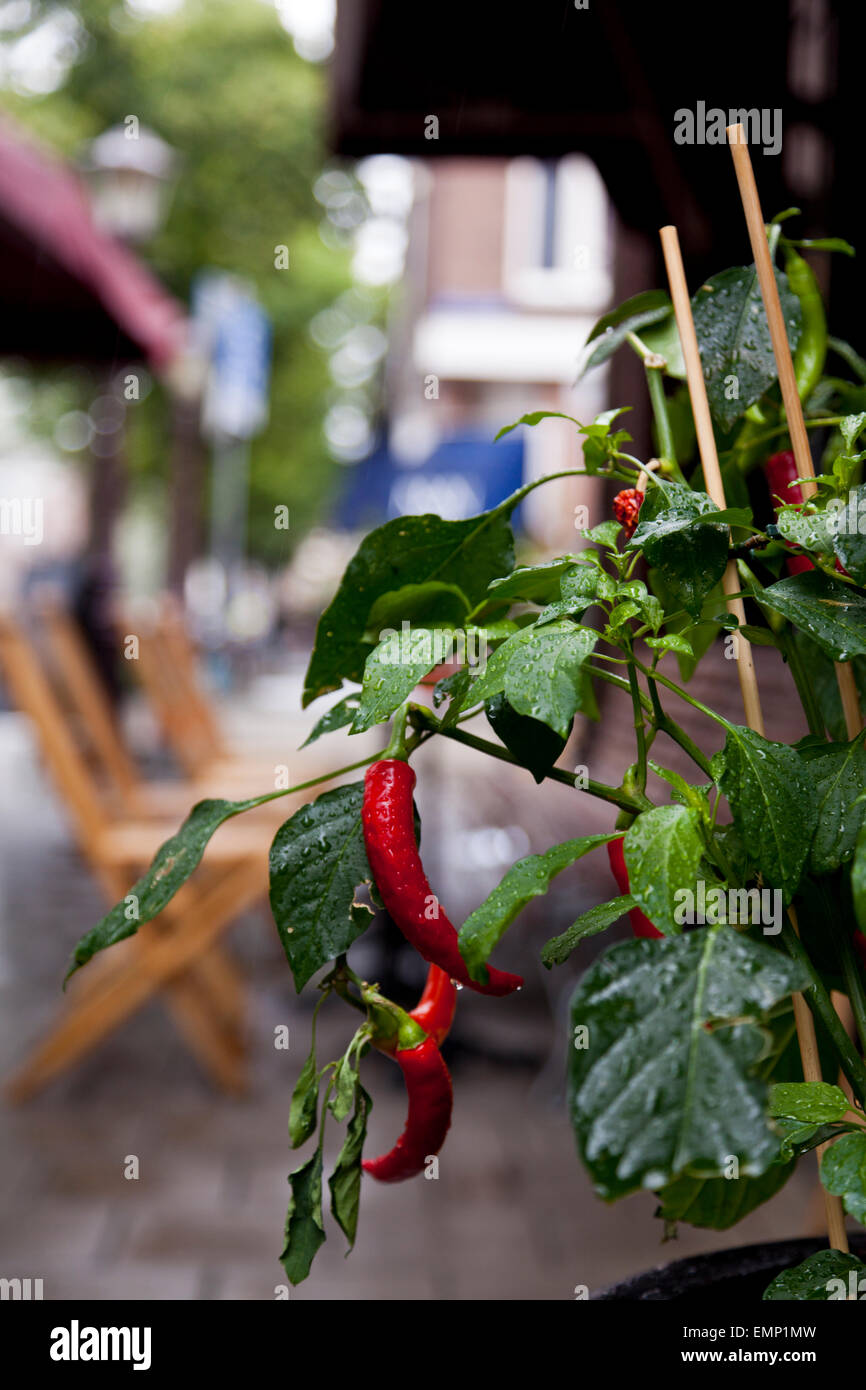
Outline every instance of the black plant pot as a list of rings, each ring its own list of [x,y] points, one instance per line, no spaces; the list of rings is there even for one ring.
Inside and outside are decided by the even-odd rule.
[[[726,1302],[760,1302],[767,1287],[774,1277],[784,1270],[799,1264],[810,1255],[827,1246],[823,1239],[799,1239],[795,1240],[752,1245],[686,1258],[633,1277],[592,1296],[598,1300],[675,1301],[691,1305],[712,1305],[718,1310]],[[851,1252],[866,1261],[866,1236],[856,1235],[851,1238]]]

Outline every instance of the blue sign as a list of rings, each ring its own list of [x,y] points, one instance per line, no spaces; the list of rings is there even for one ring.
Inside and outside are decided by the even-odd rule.
[[[193,321],[199,349],[209,362],[202,416],[202,430],[213,438],[247,439],[259,432],[267,423],[271,349],[271,327],[267,315],[245,282],[219,272],[203,272],[194,283],[192,301]]]
[[[443,439],[424,462],[410,467],[383,446],[351,469],[351,480],[339,503],[337,522],[351,528],[366,528],[401,515],[432,512],[451,520],[459,520],[492,508],[520,487],[523,481],[524,445],[518,433],[494,443],[486,432],[468,430]]]

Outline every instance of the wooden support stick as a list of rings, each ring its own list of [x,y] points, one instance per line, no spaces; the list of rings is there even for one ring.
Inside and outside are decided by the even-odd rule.
[[[795,992],[792,998],[804,1077],[807,1082],[822,1082],[824,1078],[821,1067],[813,1016],[803,995]],[[849,1249],[843,1208],[841,1198],[832,1195],[822,1187],[829,1243],[831,1247],[847,1253]],[[792,905],[788,910],[791,923],[799,936],[799,928],[795,910]],[[830,1144],[818,1145],[817,1154],[819,1163]]]
[[[708,494],[721,510],[726,506],[724,487],[718,458],[701,362],[677,231],[674,226],[662,227],[660,234],[669,284],[685,363],[700,455]],[[743,636],[737,634],[737,667],[747,722],[751,728],[763,735],[764,725],[751,646]],[[729,561],[722,581],[726,595],[739,594],[740,585],[735,562]],[[742,627],[746,622],[742,598],[729,597],[727,606]]]
[[[689,391],[707,492],[718,507],[724,510],[726,502],[700,356],[677,232],[674,226],[665,226],[660,233],[670,290],[686,368]],[[794,1012],[804,1074],[806,1081],[823,1081],[813,1017],[803,996],[799,993],[793,995]],[[747,724],[762,735],[764,730],[757,680],[750,646],[742,637],[738,637],[738,671]],[[829,1243],[833,1248],[848,1251],[841,1200],[824,1191]],[[724,583],[726,595],[740,590],[736,567],[732,561],[727,567]],[[728,607],[742,625],[745,620],[742,599],[729,597]],[[796,916],[791,908],[791,918],[796,930]]]
[[[806,479],[801,486],[803,498],[811,498],[817,490],[814,468],[782,309],[751,160],[742,124],[726,127],[770,333],[791,443],[800,477]],[[836,672],[848,738],[853,740],[862,728],[858,696],[852,668],[849,663],[836,663]]]

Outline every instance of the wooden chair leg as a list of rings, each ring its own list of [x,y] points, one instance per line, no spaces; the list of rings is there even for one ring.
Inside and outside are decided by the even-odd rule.
[[[168,935],[151,935],[145,951],[137,950],[104,988],[87,992],[86,998],[72,1000],[62,1017],[11,1076],[4,1087],[7,1099],[19,1103],[36,1092],[55,1076],[95,1046],[107,1034],[194,963],[214,943],[240,911],[251,905],[263,890],[264,865],[258,861],[242,864],[201,894],[195,906],[188,909],[185,927]],[[187,1038],[198,1043],[199,1056],[213,1061],[217,1055],[212,1037],[202,1041],[201,1018],[189,1004],[189,996],[184,996],[179,1006]],[[221,1056],[218,1062],[221,1084],[224,1078],[234,1085],[238,1066]],[[170,996],[173,1005],[177,998],[174,988]],[[144,934],[134,941],[146,941]]]
[[[215,942],[192,966],[190,971],[218,1019],[223,1020],[229,1029],[239,1034],[243,1028],[246,1012],[246,987],[241,973],[219,942]],[[232,870],[208,876],[203,883],[188,884],[166,907],[155,922],[163,935],[184,929],[189,911],[195,912],[205,884],[213,884],[216,892]],[[188,888],[192,895],[186,896]]]
[[[239,1029],[242,1025],[245,1013],[245,986],[241,974],[217,942],[192,968],[207,993],[211,994],[216,1011],[231,1027]],[[199,873],[196,881],[185,884],[165,908],[155,922],[156,930],[165,931],[182,928],[188,911],[195,911],[195,906],[205,884],[222,882],[226,870],[211,870]],[[96,873],[110,902],[120,901],[128,890],[126,876],[115,866],[101,865]],[[139,866],[130,866],[130,878],[134,877]]]

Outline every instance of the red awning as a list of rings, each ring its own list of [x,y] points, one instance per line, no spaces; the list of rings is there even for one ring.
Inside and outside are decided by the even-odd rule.
[[[84,186],[77,174],[6,119],[0,119],[0,353],[50,360],[83,360],[113,362],[142,358],[157,369],[167,366],[183,349],[187,335],[187,320],[181,303],[172,298],[148,269],[125,247],[98,229],[93,223]]]

